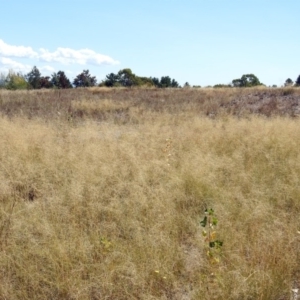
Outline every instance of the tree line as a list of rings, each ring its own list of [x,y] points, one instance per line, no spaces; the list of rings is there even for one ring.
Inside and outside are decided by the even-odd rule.
[[[51,88],[62,89],[85,87],[103,86],[110,87],[128,87],[143,86],[163,88],[179,88],[180,86],[176,80],[168,76],[163,76],[159,79],[154,77],[141,77],[136,75],[128,68],[120,70],[117,74],[112,73],[108,74],[104,80],[102,80],[100,84],[97,84],[97,80],[95,76],[92,76],[88,70],[84,70],[74,78],[72,83],[63,70],[48,76],[43,76],[35,65],[32,70],[27,74],[17,73],[12,70],[5,76],[4,74],[0,74],[0,88],[5,88],[10,90],[23,89],[40,89],[44,88],[47,89]]]
[[[161,88],[182,88],[177,81],[169,76],[162,76],[161,78],[151,77],[143,77],[135,75],[130,68],[120,70],[118,73],[109,73],[98,85],[96,77],[90,74],[89,70],[84,70],[73,79],[72,83],[63,70],[48,76],[43,76],[35,65],[28,74],[17,73],[12,70],[11,69],[7,75],[0,74],[0,88],[5,88],[10,90],[23,89],[51,89],[49,88],[63,89],[83,87],[92,87],[96,86],[105,87],[137,87],[141,86]],[[253,74],[244,74],[241,78],[235,79],[234,78],[230,84],[217,84],[212,87],[216,88],[247,87],[261,86],[265,85]],[[294,83],[289,77],[285,82],[284,86],[300,86],[300,74]],[[191,87],[187,81],[183,87],[187,88]],[[198,88],[202,86],[192,86]]]

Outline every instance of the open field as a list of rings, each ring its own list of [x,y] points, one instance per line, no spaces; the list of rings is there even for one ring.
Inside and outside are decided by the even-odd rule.
[[[162,90],[148,89],[84,89],[61,91],[0,92],[0,299],[169,299],[176,300],[217,299],[290,300],[292,288],[300,287],[300,167],[300,89],[283,89]],[[217,238],[224,242],[222,248],[210,258],[200,222],[207,208],[213,208],[218,219],[216,230]]]

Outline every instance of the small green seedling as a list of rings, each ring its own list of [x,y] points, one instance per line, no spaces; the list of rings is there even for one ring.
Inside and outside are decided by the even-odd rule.
[[[218,263],[219,259],[218,255],[223,244],[223,242],[217,239],[216,238],[217,234],[215,230],[215,228],[218,224],[218,220],[215,215],[213,209],[206,209],[205,211],[205,215],[202,221],[200,221],[200,225],[204,228],[202,232],[203,237],[204,237],[208,247],[207,255],[209,256],[211,263]]]

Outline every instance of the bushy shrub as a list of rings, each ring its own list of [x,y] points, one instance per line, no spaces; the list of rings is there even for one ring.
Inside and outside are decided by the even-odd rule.
[[[10,70],[6,78],[5,83],[5,87],[10,90],[23,90],[28,88],[28,84],[24,76],[20,73],[15,73],[15,72]]]

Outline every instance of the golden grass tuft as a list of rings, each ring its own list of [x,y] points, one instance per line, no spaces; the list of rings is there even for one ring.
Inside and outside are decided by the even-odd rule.
[[[104,100],[95,98],[101,96],[90,91],[74,96],[61,93],[60,99],[65,99],[67,103],[57,102],[47,114],[29,118],[15,108],[14,113],[0,118],[0,299],[225,299],[289,299],[293,285],[299,286],[300,276],[299,250],[300,210],[300,137],[298,118],[257,116],[248,114],[244,117],[237,117],[224,111],[213,117],[198,113],[196,102],[189,99],[176,104],[171,101],[174,91],[124,91],[124,101],[118,91],[105,91]],[[207,249],[201,233],[200,221],[206,208],[213,208],[219,220],[218,237],[224,242],[218,264],[211,264],[206,254]],[[233,92],[226,90],[220,101],[224,104],[232,100]],[[65,107],[66,117],[57,116],[58,103],[61,110]],[[188,91],[193,97],[213,97]],[[210,107],[218,107],[217,103],[211,99]],[[81,117],[73,112],[80,110],[84,113]],[[140,94],[141,104],[135,100]],[[154,100],[146,102],[147,95]]]

